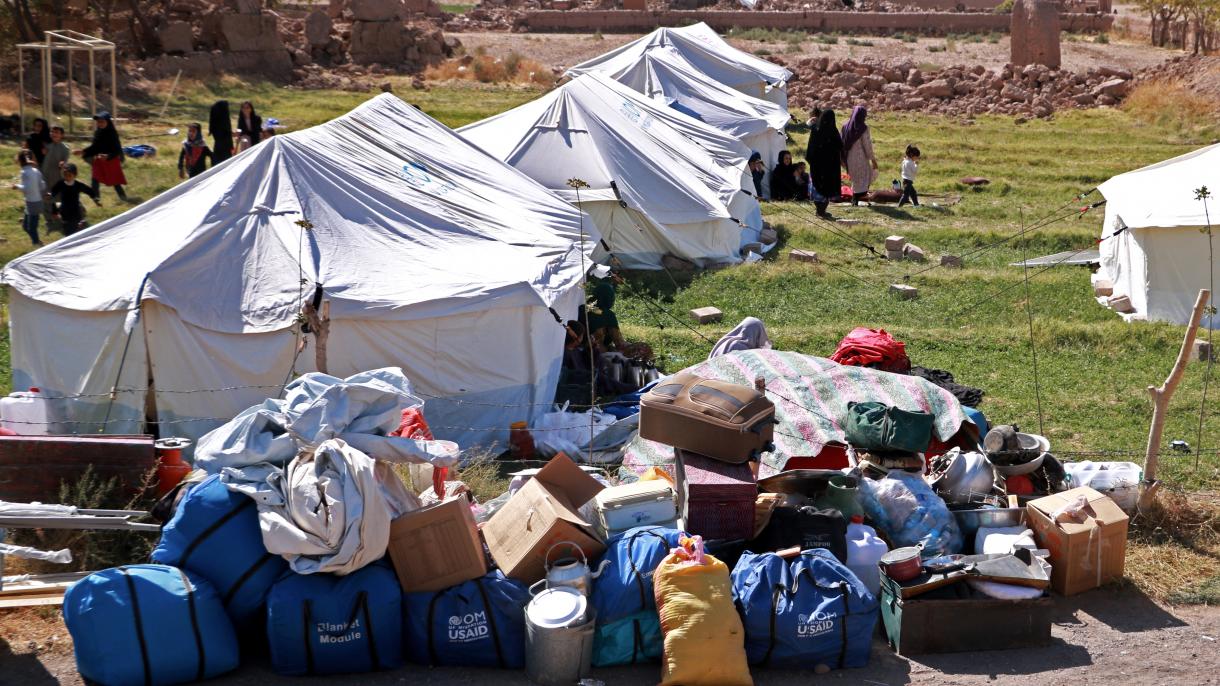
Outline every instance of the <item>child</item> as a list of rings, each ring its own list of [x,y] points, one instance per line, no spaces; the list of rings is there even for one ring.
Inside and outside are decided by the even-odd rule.
[[[77,181],[77,175],[78,171],[76,165],[70,163],[65,165],[62,171],[62,180],[51,189],[51,198],[59,197],[60,205],[57,214],[63,221],[63,231],[65,236],[70,235],[83,228],[84,210],[79,198],[82,193],[90,196],[97,206],[101,206],[98,192],[90,186]]]
[[[811,182],[810,177],[806,170],[806,162],[797,162],[794,167],[794,173],[795,191],[794,200],[801,202],[807,202],[811,200],[809,191],[811,186]]]
[[[179,178],[194,177],[206,171],[208,161],[213,159],[213,153],[208,147],[201,131],[201,124],[193,123],[188,126],[188,138],[183,142],[178,162]]]
[[[21,167],[19,184],[13,184],[13,188],[23,191],[25,202],[25,211],[22,224],[23,228],[30,237],[34,246],[42,246],[38,232],[39,218],[43,210],[43,196],[46,190],[46,184],[31,151],[23,150],[17,156],[17,163]]]
[[[111,116],[108,112],[100,112],[95,117],[95,131],[91,145],[82,150],[78,150],[76,154],[90,162],[92,170],[92,187],[95,196],[101,184],[114,187],[117,194],[121,201],[127,198],[124,188],[127,182],[121,165],[124,155],[121,142]]]
[[[63,126],[53,126],[50,130],[50,137],[51,141],[46,147],[46,154],[41,165],[42,175],[48,190],[44,195],[44,211],[47,221],[47,232],[59,229],[59,221],[53,219],[54,205],[49,195],[49,189],[55,186],[62,178],[62,167],[70,160],[71,152],[67,145],[63,143],[64,131]]]
[[[902,195],[897,206],[902,206],[909,201],[916,207],[920,206],[918,195],[914,182],[918,169],[918,164],[921,152],[915,145],[907,145],[905,152],[905,157],[901,165],[902,189]]]
[[[753,151],[748,161],[748,165],[751,175],[756,196],[755,197],[761,202],[764,198],[764,181],[766,174],[766,169],[759,152]]]

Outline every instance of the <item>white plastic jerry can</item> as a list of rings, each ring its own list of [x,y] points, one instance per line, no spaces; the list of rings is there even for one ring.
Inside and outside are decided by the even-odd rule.
[[[20,435],[46,435],[50,433],[50,411],[48,399],[38,388],[34,387],[25,392],[14,392],[7,396],[0,398],[0,425]]]

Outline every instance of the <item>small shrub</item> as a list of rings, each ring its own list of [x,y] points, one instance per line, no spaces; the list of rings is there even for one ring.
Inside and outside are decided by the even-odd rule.
[[[859,46],[870,47],[874,45],[872,41],[863,39],[859,39],[852,37],[845,39],[846,44],[854,46]]]
[[[948,52],[958,52],[958,45],[956,40],[952,37],[948,37],[945,42],[944,49]]]
[[[942,44],[943,45],[929,45],[927,49],[932,53],[939,53],[947,51],[947,46]]]
[[[508,80],[509,75],[502,61],[498,59],[485,59],[477,59],[472,63],[474,79],[482,83],[496,83]]]
[[[993,12],[997,14],[1005,14],[1013,12],[1014,0],[1004,0],[994,8]]]
[[[601,31],[597,30],[593,35],[592,33],[591,39],[595,41],[603,41],[604,37]]]
[[[838,37],[832,34],[819,34],[814,38],[815,42],[826,45],[833,45],[838,44]]]
[[[1109,44],[1110,40],[1108,34],[1103,32],[1097,35],[1094,42],[1100,44]]]
[[[987,43],[992,44],[997,44],[1000,39],[1000,34],[992,32],[987,37]]]
[[[765,48],[760,48],[754,51],[756,55],[763,56],[768,56],[774,54],[769,49]]]
[[[515,78],[518,73],[523,58],[516,50],[510,52],[509,56],[504,61],[504,67],[508,77],[510,78]]]

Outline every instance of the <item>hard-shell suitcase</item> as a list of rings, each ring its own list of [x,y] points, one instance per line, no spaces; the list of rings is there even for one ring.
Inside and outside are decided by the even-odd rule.
[[[702,536],[705,540],[748,539],[753,536],[755,502],[758,490],[754,475],[748,464],[731,464],[682,450],[676,450],[678,483],[682,492],[683,514],[686,531]]]
[[[774,404],[761,392],[749,387],[722,381],[705,379],[690,373],[681,373],[665,379],[641,397],[639,435],[644,438],[723,461],[741,463],[757,458],[764,452],[772,450],[775,409]]]
[[[675,493],[669,483],[663,480],[648,480],[604,489],[595,496],[596,527],[603,536],[607,537],[636,527],[673,522],[678,516]]]

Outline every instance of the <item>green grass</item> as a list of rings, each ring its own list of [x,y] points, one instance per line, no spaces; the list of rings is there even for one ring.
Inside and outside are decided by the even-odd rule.
[[[475,3],[443,3],[439,5],[443,12],[450,14],[459,15],[464,13],[475,7]]]
[[[683,319],[690,308],[714,304],[726,313],[723,323],[697,327],[699,335],[657,314],[636,293],[622,292],[619,316],[629,337],[649,341],[669,372],[704,359],[711,340],[749,314],[765,320],[777,347],[828,356],[839,339],[855,326],[883,327],[903,341],[916,364],[954,371],[960,382],[986,389],[983,409],[990,419],[1037,430],[1038,420],[1021,270],[1006,265],[1023,257],[1092,246],[1100,231],[1100,209],[1081,218],[1065,218],[1018,240],[967,259],[964,270],[935,269],[915,276],[916,265],[881,261],[811,220],[810,207],[769,203],[764,215],[781,230],[782,245],[763,263],[688,275],[677,289],[665,274],[631,274],[632,287],[651,292],[668,312]],[[928,206],[915,211],[890,208],[840,208],[835,213],[863,223],[838,228],[857,240],[880,247],[886,235],[901,233],[936,259],[942,254],[961,254],[1007,236],[1040,217],[1066,215],[1083,204],[1070,199],[1115,174],[1208,144],[1214,132],[1149,126],[1122,110],[1071,111],[1016,127],[1008,117],[981,117],[969,127],[943,117],[882,113],[871,120],[875,146],[881,165],[880,186],[897,177],[902,149],[913,142],[923,151],[919,185]],[[1093,301],[1085,268],[1059,267],[1034,276],[1030,286],[1045,430],[1058,451],[1142,450],[1151,409],[1145,388],[1164,379],[1183,335],[1179,327],[1154,323],[1125,324]],[[207,106],[218,97],[255,100],[261,112],[295,129],[329,120],[372,96],[364,93],[302,91],[224,81],[181,89],[186,95],[172,103],[166,121],[123,124],[126,141],[157,143],[163,154],[152,160],[130,160],[131,195],[148,198],[178,183],[174,169],[179,138],[153,135],[192,120],[206,120]],[[538,90],[467,85],[412,90],[405,79],[391,79],[397,92],[449,126],[460,126],[537,97]],[[1208,433],[1211,449],[1197,472],[1192,458],[1165,453],[1163,477],[1188,486],[1215,485],[1220,468],[1217,402],[1212,401]],[[1203,368],[1193,364],[1174,400],[1164,437],[1195,442]],[[6,261],[28,249],[20,227],[20,193],[0,193],[0,258]],[[790,247],[818,250],[824,265],[793,264],[781,257]],[[917,301],[896,301],[885,288],[906,278],[921,291]],[[91,211],[95,223],[123,209],[106,190],[103,209]],[[0,337],[0,385],[8,386],[8,333]],[[955,180],[965,175],[990,177],[991,185],[974,192]],[[794,128],[791,148],[800,158],[807,134]],[[931,207],[933,203],[955,193],[962,197],[955,206]],[[6,143],[0,156],[11,160],[16,148]]]

